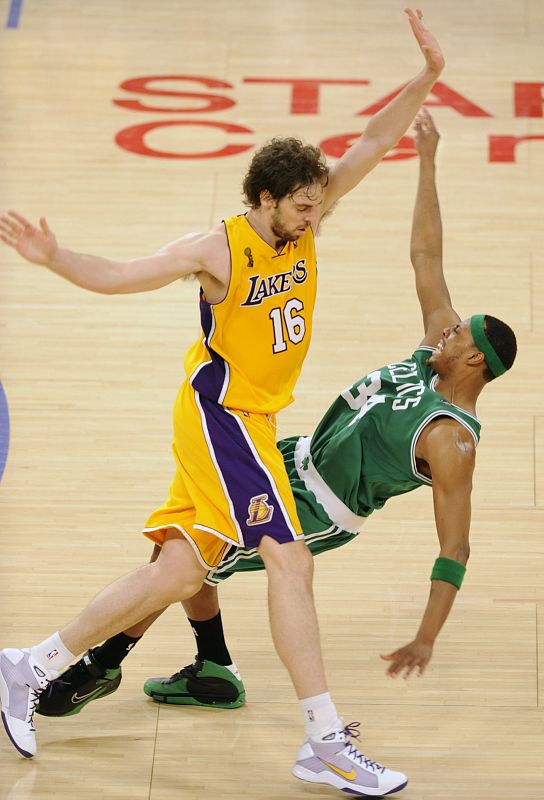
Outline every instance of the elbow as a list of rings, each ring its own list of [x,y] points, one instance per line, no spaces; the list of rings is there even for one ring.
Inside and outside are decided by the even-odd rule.
[[[110,285],[102,285],[98,286],[88,287],[94,292],[103,295],[113,295],[118,293],[114,286]]]
[[[412,246],[410,250],[410,258],[414,269],[422,272],[431,270],[441,265],[442,257],[441,249],[437,248],[425,247],[426,248]]]
[[[465,565],[467,564],[470,556],[470,547],[467,541],[462,547],[457,550],[457,556],[456,560]]]
[[[102,277],[100,283],[93,287],[94,291],[104,295],[110,295],[121,294],[126,291],[126,275],[127,265],[120,263],[112,263],[106,273]]]
[[[410,250],[410,259],[414,270],[418,270],[422,271],[425,269],[428,262],[428,254],[426,250],[418,248],[412,246]]]
[[[400,136],[393,135],[389,132],[375,132],[371,121],[362,135],[361,140],[365,143],[367,157],[375,163],[377,163],[392,149],[397,145],[400,140]]]
[[[445,550],[440,553],[441,557],[450,559],[458,562],[466,566],[470,556],[470,547],[468,542],[464,542],[456,547]]]
[[[377,153],[378,153],[380,158],[383,158],[388,152],[396,147],[400,141],[401,137],[397,135],[393,135],[386,133],[379,136],[376,136],[374,140]]]

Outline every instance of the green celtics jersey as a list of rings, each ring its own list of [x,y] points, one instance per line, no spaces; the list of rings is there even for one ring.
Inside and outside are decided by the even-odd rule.
[[[420,347],[410,357],[373,371],[342,392],[320,421],[312,437],[290,437],[278,443],[289,477],[306,542],[314,555],[342,545],[356,536],[365,519],[376,509],[382,508],[389,498],[412,491],[422,485],[431,485],[433,481],[418,471],[415,454],[419,434],[428,423],[439,417],[452,417],[470,431],[477,445],[481,426],[476,417],[446,400],[434,390],[438,377],[427,361],[434,348]],[[207,583],[216,583],[234,572],[264,569],[257,552],[232,547],[218,568],[208,575]]]
[[[320,477],[336,496],[356,515],[365,517],[383,506],[389,498],[411,491],[424,484],[430,485],[433,481],[418,471],[415,454],[416,445],[420,432],[433,419],[444,416],[453,418],[470,431],[477,445],[480,433],[480,423],[473,415],[447,401],[434,390],[438,377],[427,361],[433,349],[420,346],[409,359],[389,364],[367,375],[343,391],[322,419],[311,439],[309,450],[312,462]],[[309,464],[302,463],[302,475]]]

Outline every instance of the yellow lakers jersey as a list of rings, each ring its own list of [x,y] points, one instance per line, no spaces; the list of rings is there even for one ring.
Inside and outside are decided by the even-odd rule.
[[[198,392],[222,405],[251,412],[274,413],[293,401],[292,393],[310,343],[317,278],[317,270],[313,231],[309,228],[297,242],[288,242],[280,255],[254,231],[243,214],[224,220],[231,256],[231,276],[227,296],[219,303],[210,305],[201,289],[200,304],[202,335],[185,356],[185,370],[190,383]]]

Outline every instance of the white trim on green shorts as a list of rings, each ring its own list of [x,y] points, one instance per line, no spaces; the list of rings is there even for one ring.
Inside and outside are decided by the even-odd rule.
[[[295,465],[298,475],[305,485],[315,496],[317,501],[323,508],[330,520],[338,527],[350,533],[358,533],[366,519],[353,513],[334,493],[318,472],[313,464],[310,451],[311,443],[311,437],[300,437],[295,447],[294,456]],[[303,469],[302,464],[307,458],[307,462]]]

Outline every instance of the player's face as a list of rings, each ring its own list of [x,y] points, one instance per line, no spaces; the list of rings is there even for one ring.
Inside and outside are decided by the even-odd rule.
[[[273,209],[270,225],[275,236],[282,241],[296,241],[304,234],[308,227],[312,226],[315,232],[319,220],[324,196],[324,188],[318,184],[312,184],[311,186],[299,188],[292,194],[282,198],[276,203]]]
[[[450,373],[468,351],[477,349],[472,338],[470,327],[470,319],[467,319],[452,326],[444,329],[435,350],[428,361],[439,375]]]

